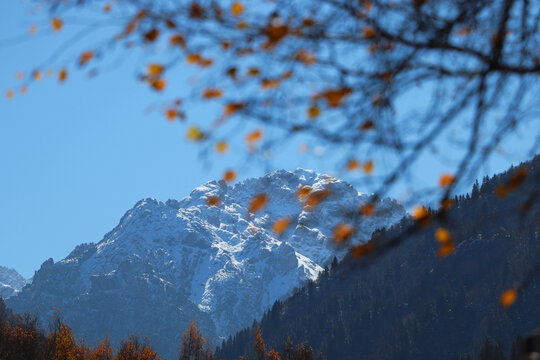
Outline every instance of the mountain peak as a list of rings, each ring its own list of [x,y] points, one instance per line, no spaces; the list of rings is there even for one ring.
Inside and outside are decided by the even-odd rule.
[[[17,311],[37,310],[44,320],[59,306],[62,314],[78,334],[85,335],[91,341],[103,337],[105,330],[116,341],[132,332],[150,336],[160,350],[172,357],[181,332],[191,320],[196,319],[204,332],[215,339],[223,339],[249,324],[270,308],[275,301],[290,295],[293,289],[316,277],[335,257],[344,257],[344,251],[335,250],[330,241],[334,226],[342,220],[346,210],[366,200],[353,186],[331,176],[318,174],[311,170],[297,169],[293,171],[279,170],[256,179],[248,179],[231,186],[222,181],[210,181],[196,188],[185,199],[162,202],[151,198],[141,199],[99,243],[79,245],[63,260],[45,265],[36,273],[34,283],[9,301],[8,305]],[[404,209],[396,203],[381,203],[376,207],[388,210],[385,214],[377,213],[362,224],[353,241],[366,242],[375,229],[389,225],[406,215]],[[316,209],[306,210],[295,196],[298,188],[306,185],[315,190],[330,188],[331,194]],[[253,195],[265,192],[269,201],[264,209],[254,214],[247,211]],[[274,222],[285,215],[292,221],[289,227],[279,238],[272,230]],[[219,202],[211,207],[206,203],[209,196],[219,196]],[[90,316],[94,320],[90,326],[87,320]]]

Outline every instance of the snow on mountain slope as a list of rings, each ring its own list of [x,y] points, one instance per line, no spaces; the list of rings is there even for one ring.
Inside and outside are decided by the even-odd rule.
[[[6,299],[14,295],[20,291],[28,282],[24,277],[19,274],[16,270],[2,266],[0,266],[0,298]]]
[[[231,187],[222,182],[211,181],[197,188],[182,201],[170,200],[164,203],[150,198],[141,200],[121,218],[120,223],[97,244],[84,244],[77,247],[65,259],[55,263],[49,258],[36,273],[32,284],[7,302],[17,312],[29,310],[39,313],[42,319],[47,319],[55,308],[60,308],[63,316],[77,333],[92,341],[103,336],[106,331],[114,342],[132,332],[149,336],[158,350],[169,358],[175,358],[180,335],[192,319],[196,319],[203,331],[217,341],[235,333],[259,317],[277,300],[285,297],[308,279],[313,279],[335,256],[342,257],[344,252],[337,252],[330,242],[334,227],[362,202],[368,201],[369,196],[360,194],[350,185],[327,175],[321,175],[299,168],[295,172],[277,171],[260,178],[247,180]],[[394,201],[386,199],[377,203],[378,212],[363,221],[354,241],[367,241],[374,230],[398,221],[406,212]],[[305,185],[318,189],[330,188],[332,194],[313,211],[305,211],[295,195],[298,188]],[[268,205],[257,214],[249,214],[247,208],[253,195],[265,192],[269,197]],[[271,230],[273,222],[283,216],[291,216],[292,222],[287,231],[278,238]],[[219,206],[207,206],[207,198],[217,195],[220,199]]]

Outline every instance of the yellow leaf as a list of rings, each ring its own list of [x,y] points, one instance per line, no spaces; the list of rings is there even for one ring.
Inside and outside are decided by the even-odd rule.
[[[237,177],[237,175],[235,171],[233,170],[226,170],[223,175],[223,180],[227,182],[231,182],[235,180]]]
[[[500,297],[500,302],[503,307],[507,308],[513,305],[516,300],[517,300],[518,296],[518,295],[517,291],[513,289],[509,289],[502,293]]]
[[[254,213],[259,211],[263,209],[268,203],[269,199],[266,193],[261,193],[254,196],[253,196],[248,207],[248,211],[251,213]]]
[[[215,148],[216,152],[220,153],[222,154],[227,152],[229,148],[229,146],[227,142],[225,141],[219,141],[215,144]]]
[[[238,16],[242,14],[244,10],[244,5],[241,3],[237,1],[235,1],[232,5],[230,11],[233,16]]]
[[[272,227],[272,231],[277,235],[279,236],[283,234],[287,229],[291,223],[291,219],[288,217],[283,217],[274,222],[274,223]]]
[[[62,29],[63,25],[63,21],[60,19],[56,17],[51,20],[51,25],[52,29],[56,32],[58,32]]]
[[[334,230],[333,236],[332,240],[334,244],[340,245],[343,244],[348,241],[351,236],[352,236],[354,232],[354,228],[350,225],[345,223],[339,223]]]
[[[196,126],[193,126],[189,127],[186,133],[186,137],[190,140],[195,141],[200,141],[204,139],[205,138],[205,134],[197,127]]]

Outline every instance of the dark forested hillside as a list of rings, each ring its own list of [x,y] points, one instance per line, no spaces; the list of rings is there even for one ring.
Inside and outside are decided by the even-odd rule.
[[[260,322],[228,339],[216,352],[217,358],[236,359],[240,355],[252,353],[253,340],[259,326],[269,347],[281,349],[288,336],[296,343],[307,341],[317,352],[321,351],[329,359],[451,359],[468,354],[479,355],[487,340],[500,342],[505,354],[509,353],[512,342],[518,334],[524,334],[540,326],[540,279],[530,273],[540,265],[540,207],[536,191],[540,191],[540,156],[531,161],[474,185],[471,194],[454,198],[454,206],[443,219],[434,220],[427,228],[404,239],[400,246],[370,264],[348,257],[324,273],[319,279],[300,289],[288,300],[276,303]],[[450,229],[456,248],[450,256],[439,258],[434,233],[440,227]],[[407,218],[389,230],[378,232],[376,236],[381,239],[395,237],[414,220]],[[509,288],[518,289],[519,297],[511,307],[504,308],[499,300],[502,293]]]

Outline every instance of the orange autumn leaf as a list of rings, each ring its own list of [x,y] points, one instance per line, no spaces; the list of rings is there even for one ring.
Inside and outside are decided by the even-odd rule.
[[[359,161],[355,159],[351,159],[347,161],[346,165],[346,169],[349,171],[354,171],[359,169],[360,165]]]
[[[261,84],[261,88],[267,90],[275,89],[279,87],[280,83],[278,79],[262,79]]]
[[[165,79],[163,78],[159,78],[155,79],[151,79],[150,81],[150,84],[153,89],[157,91],[162,91],[165,89],[166,85],[167,84]]]
[[[322,111],[321,110],[319,106],[313,105],[314,106],[310,106],[307,111],[308,118],[313,119],[314,119],[320,115]]]
[[[111,4],[105,4],[103,8],[103,12],[107,13],[111,11],[112,7]]]
[[[188,54],[186,58],[187,63],[191,65],[200,62],[202,57],[201,56],[200,54],[194,53],[190,53],[192,54]]]
[[[199,60],[199,65],[204,68],[208,67],[212,65],[213,65],[213,60],[209,58],[201,58],[200,62]]]
[[[259,211],[263,209],[268,203],[269,199],[267,194],[265,193],[261,193],[253,196],[248,207],[248,211],[251,213],[254,213]]]
[[[253,77],[258,76],[260,74],[260,70],[258,68],[252,67],[250,68],[249,68],[247,72],[248,76],[252,76]]]
[[[472,32],[472,28],[467,26],[461,28],[457,31],[457,35],[462,36],[467,36],[471,34]]]
[[[502,293],[500,297],[500,302],[503,307],[507,308],[513,305],[516,300],[517,300],[518,296],[518,295],[517,291],[513,289],[509,289]]]
[[[60,19],[56,17],[54,17],[51,21],[51,25],[52,29],[56,32],[58,32],[62,29],[63,25],[63,21]]]
[[[251,132],[246,135],[245,139],[248,144],[252,145],[261,140],[263,136],[263,132],[261,129],[257,129]]]
[[[223,96],[223,90],[216,88],[206,88],[203,92],[202,97],[205,99],[214,99],[219,98]]]
[[[27,89],[28,90],[26,85],[22,85],[20,88],[20,93],[24,95],[25,94],[27,93]]]
[[[371,120],[365,120],[360,127],[361,130],[363,131],[367,131],[375,128],[375,125],[373,121]]]
[[[36,34],[36,33],[38,29],[36,25],[31,25],[29,29],[29,34],[32,35]]]
[[[237,175],[235,171],[233,170],[226,170],[223,175],[223,180],[227,182],[231,182],[235,180],[237,177]]]
[[[81,54],[79,58],[79,65],[82,66],[86,65],[94,56],[94,52],[92,51],[86,51]]]
[[[452,254],[455,250],[455,246],[453,242],[448,242],[450,243],[446,243],[440,246],[438,250],[438,256],[441,258],[443,258],[448,256]]]
[[[369,39],[373,38],[377,35],[377,31],[371,26],[364,26],[366,27],[362,28],[362,33],[364,37],[364,38]]]
[[[184,37],[180,34],[175,34],[174,36],[173,34],[169,40],[169,44],[172,46],[178,46],[182,48],[185,48],[186,46],[186,42]]]
[[[527,168],[523,167],[520,167],[510,179],[508,182],[507,187],[512,191],[517,189],[524,181],[528,172]]]
[[[272,230],[275,234],[279,236],[283,234],[291,224],[291,219],[288,217],[282,217],[274,222],[273,227],[272,225]]]
[[[41,80],[43,76],[41,71],[39,70],[35,70],[32,74],[32,78],[36,81],[40,81]]]
[[[311,65],[316,62],[316,58],[314,54],[309,51],[304,49],[301,49],[296,52],[295,56],[295,60],[296,60],[303,63],[308,66]]]
[[[143,34],[145,41],[149,42],[153,42],[156,41],[160,33],[160,32],[157,28],[153,28]]]
[[[24,73],[22,71],[18,71],[16,74],[16,79],[18,80],[22,80],[24,77]]]
[[[281,79],[289,79],[291,78],[293,74],[292,70],[287,70],[289,71],[286,71],[281,75]]]
[[[312,189],[310,186],[307,185],[299,187],[296,193],[296,197],[301,201],[305,201],[305,198],[311,193]]]
[[[304,209],[308,211],[312,211],[316,209],[320,204],[324,200],[331,195],[331,193],[330,189],[326,188],[320,190],[310,191],[304,199]]]
[[[245,104],[241,103],[229,103],[225,105],[224,112],[224,116],[230,116],[239,111],[245,108]]]
[[[375,205],[371,203],[367,203],[360,206],[360,210],[363,216],[365,217],[369,217],[373,215],[375,210]]]
[[[373,242],[369,242],[367,243],[358,245],[351,248],[350,251],[353,257],[353,258],[358,259],[372,252],[375,248],[375,246]]]
[[[284,38],[289,33],[289,29],[288,26],[284,25],[276,25],[272,23],[271,22],[265,30],[265,34],[267,37],[267,41],[264,45],[263,47],[268,49],[269,48],[276,44]]]
[[[149,76],[154,77],[160,76],[163,72],[164,70],[164,66],[160,64],[154,63],[152,63],[147,66],[147,72]]]
[[[61,82],[61,83],[66,81],[67,77],[67,70],[65,69],[61,69],[58,74],[58,81]]]
[[[200,141],[204,139],[206,137],[205,136],[204,132],[200,130],[197,126],[192,126],[190,127],[189,127],[186,133],[187,140],[188,139],[194,141]]]
[[[242,14],[244,10],[244,5],[241,3],[237,1],[235,1],[231,6],[231,7],[230,11],[233,16],[238,16]]]
[[[218,141],[215,145],[215,149],[218,153],[222,154],[227,152],[229,148],[229,144],[225,141]]]
[[[219,196],[214,196],[216,195],[207,197],[206,202],[208,206],[219,206],[220,202],[220,200]]]
[[[364,172],[369,175],[370,174],[373,172],[374,166],[374,162],[371,160],[370,160],[365,163],[364,162],[363,168]]]
[[[446,188],[450,186],[454,183],[455,179],[455,178],[452,174],[444,173],[446,174],[442,174],[439,179],[439,186],[442,188]]]
[[[15,93],[13,90],[7,90],[5,94],[5,97],[8,99],[12,99],[14,97]]]
[[[446,211],[450,210],[454,205],[454,200],[447,198],[445,199],[443,199],[440,204],[440,209]]]
[[[341,106],[344,100],[352,93],[352,89],[348,87],[342,87],[344,88],[331,89],[315,95],[314,99],[316,100],[320,98],[324,98],[327,102],[328,106],[333,107],[337,107]]]
[[[438,228],[434,234],[436,241],[443,245],[448,244],[452,242],[452,237],[450,233],[447,229],[443,228]]]
[[[416,206],[412,209],[412,216],[414,220],[420,221],[425,219],[429,217],[429,214],[427,210],[424,206],[420,205]]]
[[[171,122],[175,120],[178,114],[177,110],[175,109],[170,108],[165,110],[165,115],[168,121],[172,121]]]
[[[333,234],[332,242],[337,245],[341,245],[347,242],[353,234],[354,232],[354,228],[350,225],[345,223],[341,223],[336,226],[336,227]]]

